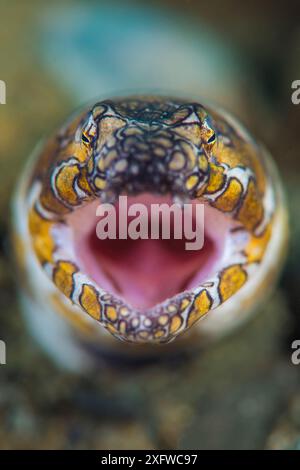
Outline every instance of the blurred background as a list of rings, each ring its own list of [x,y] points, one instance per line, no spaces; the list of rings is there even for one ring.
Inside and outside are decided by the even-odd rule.
[[[292,82],[300,78],[300,1],[253,0],[249,2],[234,0],[212,0],[205,2],[193,0],[121,1],[67,1],[0,0],[0,79],[5,81],[7,88],[6,104],[0,106],[0,338],[7,343],[7,364],[0,367],[0,449],[7,449],[215,449],[273,449],[300,448],[300,367],[291,364],[291,341],[300,338],[300,224],[298,207],[300,203],[300,105],[291,104]],[[279,286],[256,317],[240,330],[209,348],[198,357],[134,369],[107,368],[101,375],[80,377],[59,370],[34,343],[27,331],[17,303],[15,276],[12,268],[9,238],[10,202],[14,184],[35,144],[59,125],[75,108],[91,99],[143,91],[160,91],[211,101],[226,108],[242,120],[252,133],[269,147],[278,165],[286,189],[291,221],[291,240],[288,258]]]

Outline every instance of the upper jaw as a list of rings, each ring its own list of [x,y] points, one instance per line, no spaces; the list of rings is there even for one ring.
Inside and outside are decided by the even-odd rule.
[[[103,144],[101,148],[94,150],[90,158],[93,162],[92,169],[88,173],[88,180],[95,194],[104,201],[108,201],[121,194],[136,195],[145,192],[160,194],[171,194],[183,199],[193,199],[201,194],[208,181],[210,172],[209,159],[202,146],[197,145],[185,138],[178,136],[174,130],[143,131],[138,125],[132,125],[127,129],[120,129]],[[131,131],[128,136],[127,131]]]

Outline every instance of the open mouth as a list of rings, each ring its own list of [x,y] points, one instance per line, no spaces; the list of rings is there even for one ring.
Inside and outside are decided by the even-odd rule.
[[[135,309],[142,312],[153,308],[157,305],[183,292],[192,290],[210,278],[226,264],[226,253],[232,234],[232,229],[236,224],[232,219],[206,204],[204,208],[204,219],[200,228],[203,232],[203,246],[199,249],[186,249],[188,241],[182,226],[182,237],[179,239],[175,229],[176,220],[171,213],[169,235],[167,239],[162,239],[163,214],[159,219],[159,239],[152,239],[150,230],[151,224],[151,211],[148,210],[148,225],[147,238],[143,239],[139,238],[134,240],[127,234],[126,239],[119,239],[120,208],[118,203],[115,204],[116,213],[115,224],[116,231],[105,239],[99,239],[96,230],[96,225],[100,218],[95,215],[100,201],[95,201],[78,209],[68,216],[68,224],[71,231],[73,243],[76,248],[77,262],[81,270],[87,274],[100,287],[106,291],[120,298]],[[153,204],[172,204],[171,196],[165,195],[160,196],[148,193],[144,193],[137,196],[129,196],[128,201],[128,208],[137,203],[142,204],[149,210]],[[191,215],[193,228],[198,223],[195,211]],[[195,199],[192,204],[201,204]],[[127,218],[129,224],[133,218]],[[180,222],[184,223],[183,216]]]
[[[69,127],[63,138],[56,139],[37,167],[35,184],[31,184],[30,201],[34,201],[29,216],[29,227],[34,249],[44,270],[56,286],[79,310],[80,314],[87,314],[98,322],[117,338],[132,342],[168,342],[190,328],[199,320],[231,298],[254,276],[271,237],[271,221],[274,205],[273,191],[268,188],[262,166],[250,139],[234,122],[215,112],[209,113],[201,104],[177,102],[159,97],[122,99],[99,102]],[[183,227],[183,222],[170,218],[169,236],[163,236],[165,218],[163,213],[156,221],[159,237],[152,237],[152,206],[163,205],[170,209],[175,200],[194,209],[190,213],[190,225],[198,243],[198,222],[193,216],[202,210],[202,243],[192,245],[193,240]],[[146,208],[147,236],[136,236],[140,231],[131,210],[136,204]],[[109,205],[113,207],[115,220],[105,237],[99,236],[99,226],[104,227],[102,209]],[[128,230],[127,236],[120,236],[122,221],[126,215]],[[120,204],[123,194],[127,196],[127,210]],[[135,236],[130,235],[129,228],[135,224]],[[178,226],[182,229],[182,235],[178,237]]]

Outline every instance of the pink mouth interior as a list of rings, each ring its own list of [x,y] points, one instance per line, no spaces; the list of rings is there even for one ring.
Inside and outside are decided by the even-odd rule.
[[[146,310],[179,293],[197,286],[215,272],[224,250],[224,242],[228,226],[227,220],[219,219],[219,212],[205,205],[204,244],[200,250],[186,250],[186,238],[176,240],[171,226],[171,239],[167,240],[140,239],[136,240],[128,238],[126,240],[114,239],[99,240],[96,233],[96,225],[100,218],[95,215],[99,201],[95,202],[75,211],[70,217],[69,221],[73,231],[75,250],[81,269],[91,277],[101,288],[122,298],[132,306],[141,310]],[[128,205],[138,202],[142,202],[148,206],[152,203],[172,203],[170,197],[143,195],[128,198]]]

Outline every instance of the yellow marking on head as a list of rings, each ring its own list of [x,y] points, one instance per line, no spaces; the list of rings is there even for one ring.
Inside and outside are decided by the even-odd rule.
[[[124,335],[126,333],[127,325],[126,321],[122,320],[119,324],[119,332]]]
[[[90,148],[84,145],[80,144],[77,143],[77,145],[75,149],[74,147],[74,151],[68,151],[68,155],[74,155],[77,160],[81,163],[85,163],[90,156]]]
[[[40,202],[42,207],[51,212],[53,212],[59,215],[64,215],[70,212],[70,209],[65,206],[56,196],[52,191],[52,189],[47,186],[42,189],[42,191],[40,197]]]
[[[162,137],[158,137],[155,141],[156,144],[161,146],[165,148],[171,148],[173,145],[173,143],[171,139]]]
[[[80,142],[71,141],[62,151],[62,161],[68,159],[71,155],[75,157],[80,163],[82,163],[86,162],[89,157],[90,153],[87,148],[86,146],[82,145],[82,143]]]
[[[69,298],[71,297],[73,291],[74,285],[73,274],[78,272],[78,268],[72,263],[67,261],[58,261],[54,267],[53,276],[53,281],[60,291]]]
[[[260,197],[258,193],[258,189],[255,184],[253,180],[250,180],[248,187],[247,192],[242,205],[238,213],[237,219],[249,230],[254,230],[256,226],[260,223],[263,217],[264,212],[262,202]]]
[[[110,150],[109,151],[103,158],[102,157],[99,161],[98,167],[100,171],[102,171],[109,167],[114,161],[118,159],[118,154],[116,150],[114,149]],[[99,162],[103,161],[103,165]]]
[[[136,328],[138,327],[140,323],[140,319],[138,317],[134,317],[131,321],[131,323],[132,327]]]
[[[182,169],[183,168],[185,164],[185,160],[184,155],[180,152],[177,151],[173,153],[171,161],[169,163],[169,168],[172,170],[178,171]]]
[[[223,271],[220,277],[219,291],[221,298],[222,303],[229,298],[239,290],[245,283],[247,279],[247,274],[244,270],[240,265],[233,265]]]
[[[190,327],[198,320],[209,311],[212,305],[212,300],[209,295],[206,289],[200,292],[200,293],[195,299],[193,307],[189,315],[187,324],[189,328]]]
[[[170,327],[170,334],[173,334],[178,331],[181,326],[183,322],[183,320],[180,315],[176,315],[172,317]]]
[[[182,141],[181,146],[187,156],[188,162],[187,161],[189,170],[194,170],[196,165],[196,156],[194,151],[192,147],[187,143]]]
[[[97,166],[98,170],[102,172],[106,171],[105,170],[105,162],[103,157],[101,157],[98,161]]]
[[[128,308],[124,306],[122,307],[121,307],[119,311],[121,316],[125,317],[129,315],[129,313],[130,313]]]
[[[145,330],[141,330],[143,331],[139,331],[138,336],[143,340],[147,340],[149,337],[149,332]]]
[[[168,323],[169,319],[169,316],[166,314],[161,315],[158,319],[158,323],[163,326],[164,326]]]
[[[201,154],[198,158],[198,166],[201,171],[206,172],[208,168],[208,163],[207,159],[205,155]]]
[[[61,168],[58,173],[56,177],[55,183],[57,191],[62,200],[74,206],[78,201],[78,197],[74,189],[74,183],[80,172],[79,165],[73,164]]]
[[[186,298],[182,299],[180,307],[180,311],[184,311],[190,304],[190,300]]]
[[[153,337],[157,339],[163,337],[165,334],[164,330],[162,329],[157,329],[154,333]]]
[[[196,187],[199,181],[199,177],[196,175],[190,175],[192,176],[188,177],[185,183],[185,184],[187,190],[191,190]]]
[[[96,119],[100,117],[106,110],[106,109],[103,105],[99,104],[98,104],[93,108],[92,112],[93,118]]]
[[[220,190],[223,186],[225,182],[224,169],[223,167],[211,163],[210,166],[210,174],[208,184],[206,188],[206,192],[209,193],[214,193]]]
[[[168,305],[167,308],[168,312],[173,313],[177,312],[178,308],[176,304],[172,304],[172,303]]]
[[[231,212],[237,205],[241,197],[243,189],[242,184],[235,178],[231,178],[225,192],[214,201],[213,206],[220,210],[224,212]]]
[[[214,154],[216,157],[219,164],[225,163],[227,165],[231,168],[241,165],[245,166],[250,167],[250,163],[251,163],[247,157],[248,153],[244,143],[238,142],[236,147],[232,147],[225,144],[221,138],[215,148]]]
[[[97,176],[96,176],[94,180],[94,183],[97,189],[101,190],[105,188],[106,186],[106,180]]]
[[[192,125],[192,124],[188,126],[184,125],[176,127],[175,130],[176,134],[177,134],[193,143],[193,144],[198,145],[200,144],[201,140],[201,130],[199,124],[196,124]]]
[[[134,127],[129,127],[123,131],[123,135],[129,136],[142,135],[143,133],[143,132],[140,128]]]
[[[108,142],[111,138],[112,134],[118,129],[125,126],[126,122],[123,120],[119,118],[115,117],[103,117],[99,122],[99,137],[97,145],[100,150],[104,144]]]
[[[250,263],[256,262],[260,262],[262,259],[271,236],[272,229],[271,226],[271,222],[266,228],[261,236],[257,237],[253,236],[251,238],[245,249],[245,252],[247,257],[247,261]]]
[[[183,121],[188,117],[189,113],[189,109],[186,108],[188,107],[180,107],[174,111],[170,117],[165,119],[165,122],[170,125],[178,123],[179,121]]]
[[[87,179],[86,170],[87,169],[83,168],[81,173],[78,178],[78,184],[81,189],[86,193],[89,195],[93,194],[92,193],[92,190],[89,183]]]
[[[160,147],[155,147],[153,151],[156,156],[159,157],[165,157],[166,153],[165,149],[164,149]]]
[[[96,290],[93,286],[85,284],[84,283],[79,299],[80,303],[84,310],[92,317],[97,320],[100,320],[101,314],[101,305],[99,301],[98,294]]]
[[[214,148],[214,154],[218,162],[227,164],[231,168],[241,165],[252,170],[256,177],[257,186],[261,192],[265,192],[266,183],[265,170],[262,162],[264,158],[260,158],[260,152],[254,144],[254,146],[249,142],[245,141],[236,135],[232,133],[233,145],[229,145],[224,142],[222,138],[218,141],[218,145]]]
[[[105,314],[106,318],[112,322],[114,322],[116,321],[118,317],[117,310],[112,306],[106,306],[105,309]]]
[[[50,263],[53,259],[53,252],[55,248],[55,245],[51,234],[51,230],[54,225],[54,223],[46,220],[42,218],[34,208],[32,208],[29,213],[29,230],[31,234],[33,243],[34,250],[38,258],[42,263],[46,261]]]
[[[114,168],[115,168],[116,171],[121,172],[125,171],[128,165],[128,161],[126,159],[122,159],[120,160],[116,163]]]

